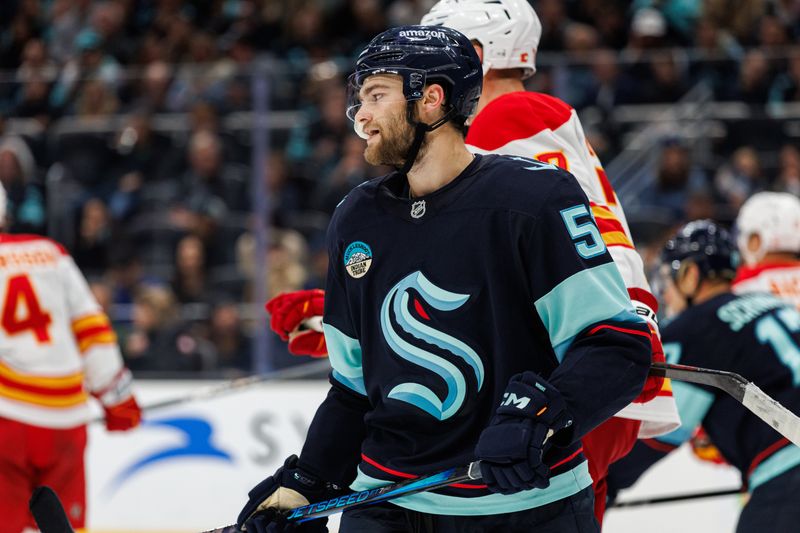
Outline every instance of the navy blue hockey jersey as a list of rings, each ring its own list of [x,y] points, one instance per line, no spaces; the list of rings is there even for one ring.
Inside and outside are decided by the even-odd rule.
[[[567,497],[591,484],[579,438],[626,405],[640,392],[651,360],[648,329],[634,312],[623,283],[594,222],[586,196],[571,175],[551,165],[528,159],[499,156],[478,156],[456,179],[430,195],[409,199],[406,178],[395,173],[355,188],[337,208],[328,231],[330,265],[326,289],[324,330],[333,371],[331,391],[315,417],[300,459],[304,466],[330,480],[344,479],[353,456],[361,455],[353,488],[359,490],[471,462],[478,437],[490,420],[512,375],[529,369],[541,374],[560,390],[574,420],[574,434],[561,446],[553,446],[544,458],[551,467],[550,487],[510,495],[492,494],[480,483],[460,485],[439,491],[400,498],[393,503],[419,511],[453,515],[490,514],[528,509]],[[345,441],[358,441],[360,449],[348,450]]]
[[[744,376],[791,411],[800,413],[800,312],[788,302],[766,293],[739,295],[726,293],[689,308],[661,330],[667,361],[734,372]],[[724,458],[742,473],[743,481],[751,491],[763,483],[800,464],[800,448],[794,445],[724,392],[714,388],[672,380],[672,385],[682,422],[681,428],[669,434],[657,437],[654,442],[638,443],[633,453],[612,467],[612,477],[617,489],[629,486],[652,464],[690,438],[700,424]]]

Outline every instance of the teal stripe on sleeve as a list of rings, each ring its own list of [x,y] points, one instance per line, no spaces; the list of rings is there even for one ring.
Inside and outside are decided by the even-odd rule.
[[[681,426],[672,432],[657,437],[656,440],[677,446],[690,439],[694,431],[701,423],[713,403],[715,398],[713,394],[699,387],[686,383],[673,380],[672,385],[673,393],[681,420]]]
[[[534,304],[549,334],[551,342],[560,361],[574,337],[588,326],[599,322],[611,320],[621,322],[640,323],[644,320],[636,315],[617,267],[611,262],[578,272],[560,283],[548,293],[537,300]]]
[[[790,469],[800,465],[800,447],[790,444],[775,453],[756,467],[749,476],[748,489],[751,493],[759,486],[774,478]]]
[[[330,324],[324,323],[323,329],[334,378],[347,387],[361,394],[366,396],[362,364],[362,350],[358,340],[346,335]]]
[[[507,495],[497,493],[474,497],[461,497],[438,494],[433,492],[424,492],[392,499],[392,503],[404,508],[425,513],[463,516],[486,515],[516,512],[534,508],[569,497],[591,485],[592,480],[588,470],[588,463],[585,461],[568,471],[550,478],[550,485],[545,489],[530,489]],[[359,467],[357,477],[350,487],[353,491],[361,491],[388,485],[390,482],[366,476]]]

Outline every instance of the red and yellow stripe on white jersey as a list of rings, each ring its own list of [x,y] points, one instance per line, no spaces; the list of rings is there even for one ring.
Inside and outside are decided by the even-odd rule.
[[[733,282],[732,289],[734,293],[741,294],[756,292],[770,292],[783,299],[787,300],[800,309],[800,261],[787,261],[789,262],[772,263],[749,267],[745,266],[740,268]]]
[[[85,280],[63,247],[51,240],[37,236],[0,234],[0,416],[43,427],[66,428],[82,424],[89,418],[88,397],[92,392],[99,391],[112,382],[122,368],[122,359],[108,319],[95,300]]]
[[[486,105],[473,119],[466,140],[469,149],[476,153],[491,153],[527,157],[557,165],[573,174],[589,199],[593,214],[604,241],[622,276],[627,288],[651,292],[644,272],[643,261],[635,249],[623,209],[598,157],[587,140],[575,110],[558,98],[536,92],[515,92],[500,96]],[[639,436],[650,437],[671,431],[679,426],[680,421],[669,383],[666,379],[662,393],[650,402],[632,405],[620,412],[618,416],[644,421]]]

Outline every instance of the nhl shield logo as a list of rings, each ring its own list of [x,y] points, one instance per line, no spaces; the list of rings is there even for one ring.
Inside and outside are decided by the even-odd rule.
[[[426,204],[425,200],[421,200],[413,203],[410,212],[411,218],[418,219],[425,215],[426,209]]]

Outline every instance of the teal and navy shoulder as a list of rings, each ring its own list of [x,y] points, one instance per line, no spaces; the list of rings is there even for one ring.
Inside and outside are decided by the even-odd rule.
[[[575,201],[588,203],[585,194],[572,174],[556,166],[530,158],[502,155],[488,155],[483,157],[480,173],[476,186],[472,188],[472,194],[488,207],[495,207],[509,210],[535,217],[546,207],[553,198],[567,198]]]

